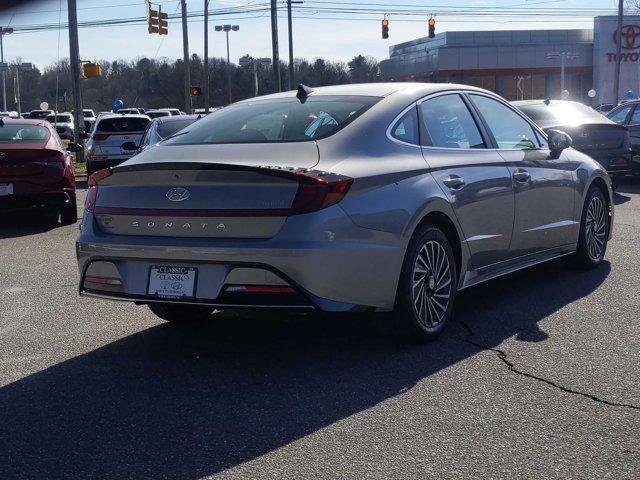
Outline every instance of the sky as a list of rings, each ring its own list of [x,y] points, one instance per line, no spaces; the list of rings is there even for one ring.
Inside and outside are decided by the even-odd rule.
[[[426,36],[428,12],[435,14],[437,33],[446,31],[481,30],[592,28],[593,22],[586,10],[590,9],[615,14],[618,0],[459,0],[455,2],[448,0],[322,0],[318,3],[308,0],[305,12],[295,12],[293,23],[294,57],[312,59],[319,57],[335,60],[347,61],[357,54],[371,55],[381,60],[387,58],[390,45]],[[143,56],[151,58],[167,57],[173,59],[182,57],[182,31],[179,23],[170,23],[168,36],[149,35],[146,25],[133,25],[84,28],[79,29],[80,54],[83,60],[99,60],[130,59]],[[249,54],[255,57],[271,57],[271,30],[269,12],[255,14],[237,13],[231,15],[210,17],[209,49],[210,57],[226,57],[225,34],[214,30],[214,25],[227,23],[240,25],[239,31],[230,33],[231,60],[236,63],[242,55]],[[18,58],[42,67],[69,56],[68,30],[15,33],[4,37],[5,60],[12,61]],[[20,27],[39,24],[56,24],[67,21],[67,0],[42,0],[22,7],[16,7],[0,13],[0,26]],[[144,0],[78,0],[78,22],[144,16],[146,12]],[[190,20],[188,25],[190,53],[203,54],[203,21],[201,17]],[[285,3],[279,0],[280,16],[278,24],[281,60],[288,57],[288,39]],[[385,9],[401,8],[410,9],[414,7],[418,12],[411,16],[390,15],[389,40],[382,40],[380,23]],[[268,0],[210,0],[209,10],[239,6],[254,6],[264,4]],[[566,8],[585,11],[585,15],[538,16],[526,10]],[[317,7],[349,7],[380,12],[369,15],[365,13],[335,14],[313,10]],[[180,0],[159,0],[163,11],[172,14],[180,12]],[[509,16],[484,16],[489,11],[497,9],[515,8]],[[187,0],[188,11],[203,11],[203,0]],[[443,13],[442,9],[451,9],[453,5],[467,14]]]

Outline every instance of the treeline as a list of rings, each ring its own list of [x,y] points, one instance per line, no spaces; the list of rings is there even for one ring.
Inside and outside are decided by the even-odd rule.
[[[160,108],[167,107],[184,108],[184,61],[164,58],[153,59],[143,58],[131,60],[101,61],[102,73],[100,77],[82,80],[83,107],[103,111],[112,109],[115,99],[121,99],[126,107]],[[20,71],[21,112],[37,109],[42,101],[49,103],[51,109],[55,108],[57,91],[58,112],[72,110],[72,97],[70,65],[67,59],[40,70]],[[347,63],[325,60],[319,57],[313,61],[299,60],[294,61],[295,82],[313,86],[353,83],[380,81],[379,61],[371,57],[359,55]],[[210,106],[220,106],[228,104],[227,83],[227,69],[230,69],[233,102],[254,96],[255,89],[253,68],[230,64],[220,58],[211,58],[209,64]],[[273,69],[271,65],[258,67],[259,95],[274,93]],[[191,85],[202,85],[204,81],[204,67],[202,58],[195,54],[190,58]],[[13,69],[7,75],[7,106],[9,110],[17,110],[15,94],[15,74]],[[288,65],[281,62],[282,90],[288,89]],[[203,97],[193,97],[193,108],[203,107]]]

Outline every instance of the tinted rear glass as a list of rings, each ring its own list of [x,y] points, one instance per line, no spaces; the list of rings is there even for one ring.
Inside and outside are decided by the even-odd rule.
[[[52,122],[59,122],[68,123],[72,122],[71,116],[69,115],[59,115],[55,116],[51,115],[46,118],[47,121]]]
[[[593,109],[579,103],[571,102],[552,102],[548,106],[544,104],[526,105],[515,105],[524,113],[535,122],[543,122],[556,121],[575,124],[585,120],[592,121],[601,121],[605,118]]]
[[[220,110],[200,120],[186,131],[166,141],[166,144],[201,144],[290,142],[314,140],[330,136],[352,121],[378,101],[380,97],[352,96],[311,96],[303,104],[297,98],[258,101],[233,105]]]
[[[96,131],[107,132],[143,132],[149,122],[149,120],[145,118],[129,117],[116,117],[100,120],[96,128]]]
[[[6,124],[0,128],[0,143],[35,143],[46,142],[49,138],[50,134],[48,129],[45,127],[37,125],[8,125]]]
[[[158,135],[162,138],[166,138],[171,135],[188,126],[193,123],[195,119],[186,118],[172,121],[160,124],[157,130]]]
[[[167,111],[149,111],[146,113],[151,119],[165,116],[171,116],[171,113]]]

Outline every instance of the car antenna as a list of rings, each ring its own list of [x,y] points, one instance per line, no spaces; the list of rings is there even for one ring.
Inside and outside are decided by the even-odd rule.
[[[309,94],[313,92],[313,89],[303,84],[299,84],[297,90],[297,92],[296,97],[299,99],[301,103],[305,103],[306,100]]]
[[[544,104],[548,106],[550,104],[550,100],[551,99],[547,98],[544,100]]]

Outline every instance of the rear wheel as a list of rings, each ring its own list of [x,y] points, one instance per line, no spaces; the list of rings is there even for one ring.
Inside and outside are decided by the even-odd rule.
[[[76,222],[78,218],[77,209],[77,203],[75,194],[71,197],[71,201],[60,208],[60,217],[62,225],[68,225],[72,224]]]
[[[213,311],[212,307],[196,305],[189,305],[165,303],[152,303],[148,305],[149,309],[157,316],[164,320],[178,324],[191,324],[206,320],[210,316]]]
[[[587,194],[583,209],[579,238],[576,252],[575,259],[579,265],[587,267],[595,267],[601,263],[605,254],[608,240],[609,226],[609,214],[606,200],[604,194],[599,188],[592,186],[589,190]]]
[[[414,340],[423,341],[431,340],[440,334],[451,317],[456,290],[457,277],[455,260],[449,240],[441,230],[434,226],[426,225],[415,232],[406,253],[400,280],[396,305],[397,309],[397,323],[400,333]]]

